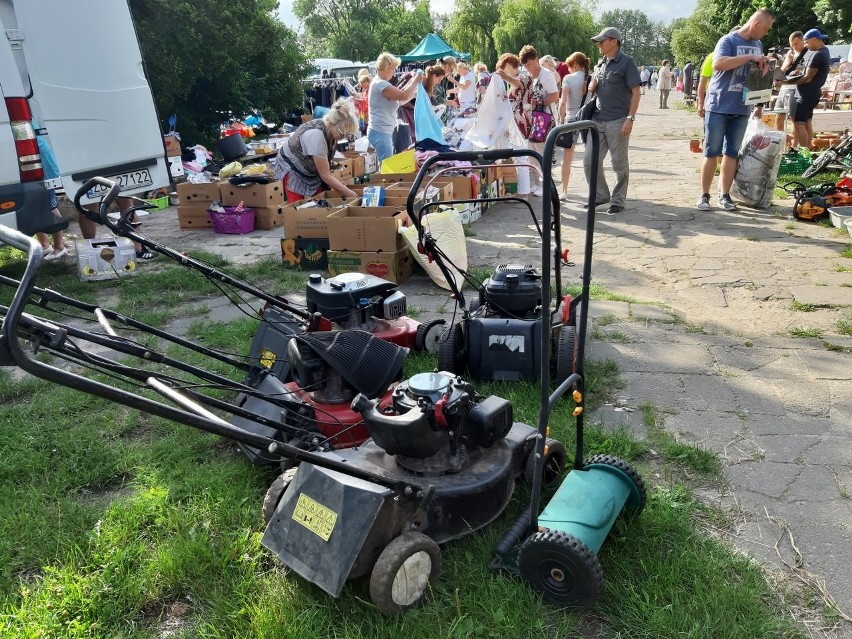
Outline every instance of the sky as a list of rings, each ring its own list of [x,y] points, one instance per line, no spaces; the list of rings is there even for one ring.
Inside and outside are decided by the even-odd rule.
[[[642,11],[652,20],[667,23],[676,18],[690,16],[696,6],[697,0],[681,0],[675,3],[658,0],[599,0],[599,12],[602,13],[609,10],[620,9],[628,10],[637,9]],[[279,16],[284,23],[298,30],[299,24],[292,12],[292,0],[280,0]],[[430,0],[430,5],[433,12],[440,13],[451,13],[455,6],[454,0]]]

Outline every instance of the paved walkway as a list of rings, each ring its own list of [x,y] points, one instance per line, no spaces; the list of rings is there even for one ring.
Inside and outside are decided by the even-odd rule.
[[[700,136],[702,124],[696,115],[677,108],[658,110],[654,92],[647,93],[642,102],[631,142],[631,180],[626,211],[617,215],[598,214],[595,231],[593,283],[640,303],[595,302],[592,314],[598,326],[588,357],[615,359],[627,383],[615,406],[600,411],[596,417],[610,424],[625,423],[640,435],[643,430],[640,404],[655,404],[666,428],[680,439],[716,451],[724,461],[725,494],[705,494],[706,499],[740,511],[731,538],[738,548],[796,578],[776,555],[776,543],[785,562],[795,562],[791,539],[801,553],[802,568],[822,582],[843,611],[852,616],[852,503],[849,492],[852,487],[852,338],[839,333],[838,320],[852,320],[852,258],[840,256],[852,246],[849,236],[815,224],[793,221],[789,201],[779,201],[769,209],[703,213],[694,209],[701,156],[689,152],[688,139]],[[468,239],[471,265],[490,266],[509,260],[539,263],[540,243],[527,213],[517,206],[500,205],[487,212]],[[143,230],[177,248],[201,247],[245,261],[279,254],[278,231],[259,232],[243,237],[178,231],[173,208],[150,217]],[[586,190],[578,151],[570,186],[575,198],[562,212],[564,237],[578,266],[582,261]],[[432,316],[426,309],[453,308],[446,294],[421,275],[402,286],[412,305],[423,308],[422,320]],[[827,636],[852,637],[852,623],[843,623]],[[580,267],[566,270],[566,280],[579,282]],[[794,337],[794,332],[822,337]]]

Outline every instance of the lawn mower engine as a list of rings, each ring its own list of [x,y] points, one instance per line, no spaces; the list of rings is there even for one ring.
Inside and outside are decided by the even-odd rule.
[[[282,428],[276,428],[240,417],[235,418],[235,424],[246,430],[308,449],[346,448],[362,444],[370,435],[359,414],[349,407],[353,399],[359,393],[376,400],[382,406],[389,404],[391,396],[390,385],[400,380],[407,349],[381,339],[369,332],[357,330],[297,334],[286,344],[286,358],[293,380],[285,383],[267,371],[260,372],[262,379],[253,385],[262,395],[250,395],[241,404],[242,408],[264,415],[277,416]],[[242,445],[252,462],[259,464],[281,462],[280,458]],[[269,398],[284,398],[299,409],[284,411]]]
[[[450,326],[439,340],[439,368],[458,374],[468,373],[476,380],[512,381],[538,379],[541,354],[541,311],[542,307],[541,276],[532,265],[514,264],[502,264],[480,287],[478,299],[471,304],[471,313],[463,322]],[[551,328],[552,351],[553,355],[551,362],[557,383],[563,380],[574,371],[577,344],[575,324],[569,325],[568,313],[561,313],[554,316]],[[562,310],[569,309],[570,297],[566,297]]]
[[[533,318],[537,316],[541,306],[541,276],[532,265],[510,264],[503,264],[498,266],[494,273],[483,283],[479,290],[479,307],[486,307],[488,315],[510,318]]]
[[[399,290],[396,284],[368,274],[356,273],[344,273],[331,278],[323,278],[318,272],[310,275],[306,293],[308,312],[318,313],[332,323],[335,330],[346,329],[357,329],[367,331],[382,339],[411,349],[415,348],[419,323],[405,316],[407,308],[405,295]]]
[[[513,425],[513,411],[510,401],[495,396],[481,397],[476,395],[472,386],[461,378],[446,372],[419,373],[396,387],[387,406],[383,409],[380,401],[372,400],[360,393],[352,403],[352,409],[362,415],[374,443],[390,455],[394,455],[399,466],[410,472],[429,476],[457,473],[479,460],[481,449],[488,449],[506,437]]]

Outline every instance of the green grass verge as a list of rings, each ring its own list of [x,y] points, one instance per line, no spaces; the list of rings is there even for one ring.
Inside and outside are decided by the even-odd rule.
[[[618,521],[599,555],[606,577],[604,593],[591,615],[568,614],[543,604],[537,595],[517,580],[490,574],[486,564],[494,545],[526,502],[529,487],[519,484],[507,512],[489,528],[444,546],[442,576],[430,604],[399,619],[386,619],[371,605],[365,580],[350,581],[336,600],[284,569],[261,545],[260,503],[275,470],[252,467],[230,444],[189,428],[37,380],[14,381],[4,373],[0,377],[0,579],[0,627],[8,637],[130,638],[181,637],[414,637],[570,637],[594,626],[605,637],[797,637],[805,634],[778,610],[780,602],[756,566],[700,530],[700,522],[719,517],[697,501],[683,484],[650,486],[647,509],[635,522]],[[653,406],[642,409],[650,433],[649,440],[637,440],[623,430],[586,429],[587,454],[615,454],[641,469],[646,465],[650,446],[662,449],[664,459],[708,474],[718,473],[716,459],[678,444],[665,433]],[[245,353],[257,321],[246,318],[228,323],[195,322],[188,335],[216,348]],[[516,421],[536,423],[540,393],[536,383],[478,383],[478,392],[499,394],[513,401]],[[587,362],[587,411],[604,402],[622,384],[614,361]],[[574,436],[573,403],[560,401],[550,419],[552,435],[563,440],[571,451]],[[435,368],[435,357],[414,353],[406,363],[406,375]]]

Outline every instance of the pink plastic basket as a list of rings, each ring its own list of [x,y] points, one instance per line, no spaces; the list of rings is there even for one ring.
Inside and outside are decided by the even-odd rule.
[[[248,208],[241,211],[237,211],[236,207],[225,207],[225,212],[208,211],[214,232],[221,234],[245,234],[254,230],[255,220],[255,210]]]

